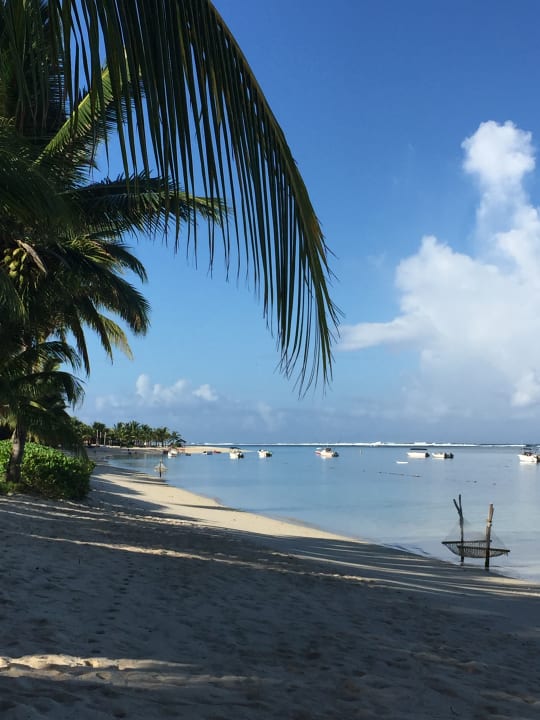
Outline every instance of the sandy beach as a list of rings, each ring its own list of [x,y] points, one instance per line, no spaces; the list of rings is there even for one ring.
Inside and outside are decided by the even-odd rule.
[[[0,716],[6,720],[36,719],[175,718],[205,720],[394,718],[398,719],[540,719],[540,588],[485,572],[481,566],[446,563],[227,508],[147,476],[101,465],[96,468],[89,497],[82,503],[51,502],[20,495],[0,498],[1,583]]]

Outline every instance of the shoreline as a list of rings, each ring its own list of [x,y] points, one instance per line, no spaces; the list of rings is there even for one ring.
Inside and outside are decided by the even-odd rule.
[[[456,560],[445,559],[441,556],[424,551],[420,548],[408,547],[398,542],[393,544],[380,542],[376,539],[372,539],[358,535],[348,535],[326,529],[320,525],[308,523],[295,517],[283,517],[268,515],[259,515],[258,517],[296,526],[308,528],[317,533],[353,542],[358,542],[390,549],[416,556],[431,559],[446,565],[457,566]],[[94,459],[96,463],[107,462],[106,456],[130,454],[150,454],[168,452],[160,448],[124,448],[97,446],[97,454],[94,446]],[[511,568],[506,573],[504,569],[492,564],[488,573],[531,586],[540,585],[537,579],[517,574],[511,574]],[[228,454],[229,448],[222,446],[200,445],[193,445],[183,448],[187,452],[194,455],[209,452],[216,452]],[[195,492],[191,494],[205,502],[210,500],[218,506],[222,504],[219,497],[197,495]],[[467,563],[465,569],[475,569],[483,573],[483,561]],[[250,513],[238,508],[234,508],[237,513]],[[257,452],[253,449],[247,450],[243,449],[243,452],[250,453]],[[167,477],[165,473],[161,480],[167,484]],[[185,492],[192,492],[181,488],[177,488]],[[132,469],[125,469],[129,473]],[[114,465],[110,468],[117,469]],[[152,476],[147,476],[152,480]]]
[[[494,579],[507,589],[536,593],[540,599],[540,585],[532,581],[507,575],[491,568],[488,573],[480,564],[463,565],[441,559],[434,556],[391,545],[378,544],[366,539],[334,533],[315,525],[310,525],[294,519],[284,519],[254,513],[225,505],[218,500],[180,487],[168,484],[165,476],[161,479],[142,472],[105,465],[98,464],[93,474],[94,487],[100,494],[107,493],[106,487],[110,482],[115,488],[115,495],[122,498],[127,507],[161,517],[170,517],[204,527],[217,528],[224,532],[247,538],[251,542],[262,542],[304,559],[312,559],[314,555],[302,548],[302,541],[330,541],[347,544],[349,554],[352,549],[388,558],[403,559],[418,566],[424,564],[430,571],[438,569],[453,579],[469,575],[482,586],[491,584]],[[323,562],[335,562],[333,557],[320,554],[316,558]],[[135,487],[140,498],[132,499]],[[353,565],[337,559],[338,564]]]
[[[453,720],[457,717],[535,720],[540,712],[537,660],[540,649],[539,586],[356,540],[228,508],[144,474],[101,465],[94,471],[89,498],[81,503],[55,502],[20,495],[0,498],[0,537],[4,550],[0,563],[3,579],[0,595],[5,630],[0,652],[0,706],[5,720],[49,720],[182,717],[188,720],[312,720],[384,718],[391,720]]]

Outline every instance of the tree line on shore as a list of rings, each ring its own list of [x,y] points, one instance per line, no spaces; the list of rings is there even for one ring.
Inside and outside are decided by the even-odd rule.
[[[126,422],[119,422],[110,427],[100,422],[94,422],[90,425],[84,423],[77,419],[73,418],[76,431],[85,445],[101,445],[127,447],[176,446],[183,446],[185,441],[179,433],[166,427],[153,427],[133,420]]]

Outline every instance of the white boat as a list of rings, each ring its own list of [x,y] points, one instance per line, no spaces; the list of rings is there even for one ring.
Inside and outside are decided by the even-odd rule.
[[[425,449],[427,448],[411,448],[407,453],[408,456],[412,458],[425,458],[429,457],[429,452]]]
[[[452,452],[444,451],[442,452],[434,452],[432,453],[432,457],[436,459],[452,459],[454,456]]]
[[[169,458],[176,457],[178,454],[178,450],[174,448],[170,448],[172,449],[169,449],[168,453],[167,453]]]
[[[540,456],[538,447],[527,445],[522,448],[519,454],[519,459],[520,463],[536,463],[540,462]]]
[[[267,458],[272,456],[272,452],[269,451],[264,449],[260,449],[259,448],[258,453],[259,458]]]
[[[338,452],[334,450],[330,447],[326,447],[324,448],[317,448],[315,452],[321,457],[324,458],[328,458],[337,457],[339,456]]]
[[[244,458],[244,454],[241,450],[237,448],[234,448],[229,451],[229,455],[230,459],[237,460],[235,459],[240,459]]]

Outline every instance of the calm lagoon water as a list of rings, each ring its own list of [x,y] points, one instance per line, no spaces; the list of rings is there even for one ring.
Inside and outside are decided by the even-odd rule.
[[[482,532],[485,528],[489,504],[494,504],[493,537],[511,550],[510,555],[491,559],[491,567],[502,574],[540,582],[540,465],[519,464],[518,448],[509,446],[453,447],[454,459],[448,460],[407,458],[407,447],[378,447],[336,446],[340,457],[322,460],[311,446],[271,446],[272,458],[259,459],[256,448],[246,447],[245,459],[232,461],[226,451],[219,455],[196,455],[163,459],[168,468],[165,478],[168,483],[216,499],[222,504],[268,516],[297,521],[338,533],[437,557],[450,562],[460,562],[440,541],[457,537],[458,516],[452,501],[461,494],[465,520],[473,531]],[[155,474],[156,455],[142,455],[110,459],[111,463]],[[483,561],[466,559],[466,563],[483,565]]]

